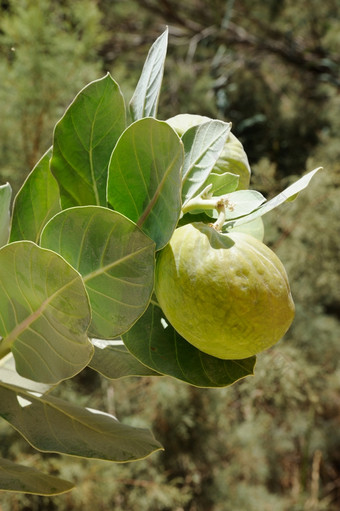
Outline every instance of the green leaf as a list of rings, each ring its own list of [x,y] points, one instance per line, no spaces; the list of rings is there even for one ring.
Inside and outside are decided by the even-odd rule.
[[[41,231],[46,222],[55,214],[60,210],[60,200],[58,184],[50,171],[49,164],[52,153],[51,147],[43,156],[31,172],[17,194],[14,201],[10,241],[26,240],[30,240],[38,243]]]
[[[0,385],[0,415],[16,429],[34,448],[44,452],[55,452],[69,455],[121,462],[132,461],[143,458],[162,448],[149,430],[129,426],[118,422],[114,416],[100,411],[80,407],[49,395],[38,397],[28,392],[5,385]]]
[[[223,229],[227,229],[235,227],[249,222],[257,218],[262,216],[273,209],[285,202],[307,187],[309,183],[312,178],[322,167],[319,167],[310,172],[288,187],[282,192],[271,200],[266,202],[254,211],[248,215],[238,219],[225,223]]]
[[[152,303],[146,312],[141,318],[123,337],[124,343],[130,352],[145,365],[160,373],[171,376],[195,386],[202,387],[222,387],[227,386],[244,377],[253,373],[256,358],[252,357],[244,360],[224,360],[213,357],[202,352],[183,339],[166,320],[161,309]]]
[[[154,279],[155,243],[147,236],[131,221],[116,211],[97,206],[85,206],[67,209],[56,215],[44,228],[41,238],[41,244],[63,256],[83,277],[92,309],[92,321],[88,331],[90,336],[107,339],[116,337],[127,330],[142,314],[148,306],[153,288]]]
[[[259,217],[249,222],[242,224],[231,229],[227,232],[242,232],[248,234],[249,234],[254,237],[261,241],[263,241],[264,237],[264,226],[263,221],[261,217]]]
[[[8,353],[5,357],[0,360],[0,385],[1,382],[5,383],[28,390],[40,393],[41,394],[46,392],[50,390],[52,386],[47,384],[41,383],[24,378],[17,373],[15,366],[15,361],[14,357],[12,353]]]
[[[18,241],[0,248],[0,337],[0,358],[11,350],[15,359],[17,372],[23,377],[36,381],[52,384],[73,376],[87,365],[92,355],[93,349],[86,333],[90,320],[90,310],[86,290],[80,275],[61,257],[52,251],[41,248],[29,241]]]
[[[247,215],[256,209],[267,200],[265,198],[260,192],[253,190],[239,190],[226,195],[230,206],[227,209],[226,216],[228,220],[230,219],[237,218],[242,216]]]
[[[106,206],[106,186],[108,165],[111,154],[116,142],[126,126],[124,98],[117,84],[108,73],[104,78],[90,83],[79,93],[55,127],[51,168],[53,174],[57,180],[60,188],[61,201],[63,209],[73,206],[93,204]]]
[[[119,140],[112,154],[109,167],[108,190],[108,201],[114,209],[125,215],[138,225],[148,236],[155,241],[157,250],[166,245],[175,229],[181,210],[181,169],[183,161],[183,147],[179,137],[167,123],[150,118],[138,120],[128,127]]]
[[[143,377],[144,376],[160,376],[160,374],[154,371],[143,364],[133,356],[129,352],[124,345],[115,344],[111,345],[104,341],[100,342],[93,340],[95,348],[94,354],[89,365],[93,369],[110,379],[119,379],[124,377],[135,376]]]
[[[8,182],[4,185],[0,185],[0,247],[4,245],[8,242],[9,235],[10,217],[10,205],[12,193],[11,187]]]
[[[20,465],[4,459],[0,458],[0,490],[5,491],[24,493],[40,495],[45,496],[49,496],[61,494],[70,491],[74,486],[73,484],[65,480],[52,476],[43,473],[34,468]]]
[[[155,117],[157,112],[158,103],[161,85],[162,83],[168,40],[168,29],[166,28],[162,35],[158,37],[151,47],[143,67],[142,73],[130,103],[130,112],[133,121],[146,117]]]
[[[187,130],[182,137],[182,141],[184,145],[184,161],[182,173],[183,176],[182,181],[182,200],[184,204],[194,196],[208,176],[215,164],[225,144],[231,128],[231,124],[220,121],[215,120],[194,126]]]
[[[220,195],[224,195],[232,192],[236,190],[238,186],[239,182],[239,176],[235,174],[228,172],[221,174],[216,174],[211,172],[207,179],[204,183],[200,188],[197,193],[198,194],[202,192],[210,183],[212,186],[209,192],[216,196]]]

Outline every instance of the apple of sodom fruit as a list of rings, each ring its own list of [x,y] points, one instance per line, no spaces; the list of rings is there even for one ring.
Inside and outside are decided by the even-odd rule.
[[[182,337],[203,352],[222,359],[240,359],[249,357],[273,345],[285,334],[292,322],[294,315],[294,305],[286,273],[283,265],[274,252],[261,242],[250,235],[239,232],[224,234],[218,232],[210,225],[199,222],[185,225],[176,229],[169,243],[159,254],[156,269],[156,297],[167,319]]]

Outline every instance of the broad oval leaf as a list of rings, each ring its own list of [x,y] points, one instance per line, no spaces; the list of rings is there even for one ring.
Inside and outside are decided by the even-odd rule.
[[[162,248],[168,242],[177,223],[181,210],[181,170],[183,162],[183,146],[181,140],[172,128],[165,122],[156,120],[152,118],[146,118],[135,122],[126,129],[119,140],[112,154],[109,167],[108,188],[108,201],[114,209],[125,215],[138,225],[147,235],[155,241],[157,250]]]
[[[231,124],[216,120],[212,120],[192,127],[186,131],[182,137],[182,141],[184,145],[184,161],[182,173],[182,200],[184,204],[197,193],[203,183],[205,182],[219,157],[225,144],[231,128]]]
[[[9,235],[10,217],[10,205],[12,193],[11,187],[8,182],[4,185],[0,185],[0,247],[4,245],[8,242]]]
[[[163,77],[164,65],[166,56],[168,40],[168,28],[167,28],[156,40],[151,47],[143,67],[142,73],[130,103],[130,112],[133,121],[146,117],[156,117],[159,97]]]
[[[15,358],[17,373],[30,380],[52,384],[73,376],[86,366],[91,359],[93,348],[87,337],[87,330],[91,317],[87,294],[81,276],[58,254],[40,247],[29,241],[19,241],[7,245],[0,249],[0,337],[0,357],[11,350]]]
[[[224,360],[213,357],[202,352],[190,344],[180,336],[166,320],[160,308],[152,303],[142,317],[123,337],[124,343],[130,352],[145,365],[160,373],[171,376],[195,386],[202,387],[225,387],[246,376],[253,374],[256,357],[252,357],[242,360]]]
[[[14,492],[40,495],[43,496],[49,496],[58,495],[69,491],[73,489],[74,485],[68,481],[43,473],[33,467],[29,467],[17,464],[5,459],[0,458],[0,490]]]
[[[263,221],[261,217],[258,217],[251,221],[240,225],[232,229],[230,229],[226,232],[241,232],[252,235],[254,237],[261,241],[265,240],[264,239],[264,225]]]
[[[94,354],[88,367],[90,367],[109,379],[118,379],[126,377],[135,376],[143,377],[146,376],[159,376],[161,375],[144,365],[129,352],[123,344],[111,344],[93,339],[92,341],[95,348]]]
[[[207,179],[197,192],[197,194],[201,193],[208,185],[211,185],[209,192],[216,196],[223,195],[233,192],[236,190],[239,184],[239,176],[230,172],[226,172],[222,174],[218,174],[211,172]]]
[[[96,206],[84,206],[64,210],[51,219],[42,232],[41,245],[62,255],[83,277],[92,308],[92,321],[88,331],[90,336],[107,339],[114,338],[124,332],[140,317],[147,307],[152,293],[154,280],[155,243],[147,236],[130,220],[116,211]]]
[[[241,218],[234,220],[230,220],[224,225],[224,229],[229,229],[249,222],[257,218],[262,216],[290,199],[308,186],[312,178],[318,171],[323,168],[319,167],[311,171],[305,175],[297,181],[288,187],[279,194],[272,199],[259,206],[256,210]]]
[[[46,392],[50,390],[52,386],[47,384],[34,381],[24,378],[17,373],[15,366],[15,361],[14,357],[12,353],[8,353],[5,357],[0,360],[0,382],[12,385],[23,388],[23,389],[32,391],[37,392],[41,394]]]
[[[108,165],[111,153],[119,137],[125,128],[126,124],[124,99],[117,83],[108,74],[103,78],[92,82],[81,90],[55,127],[51,165],[52,172],[59,184],[62,205],[63,209],[68,207],[87,204],[106,205],[106,186]]]
[[[100,411],[80,407],[49,395],[37,396],[19,389],[5,385],[0,385],[0,415],[8,422],[35,448],[44,452],[54,452],[81,457],[92,458],[121,462],[133,461],[141,459],[162,448],[151,432],[147,429],[137,428],[118,422],[114,416]]]
[[[228,204],[226,215],[227,220],[247,215],[256,209],[262,204],[266,201],[265,197],[259,192],[255,190],[240,190],[227,194]]]
[[[30,240],[38,243],[42,229],[46,222],[61,209],[59,191],[58,185],[49,168],[49,164],[52,153],[51,147],[43,156],[28,176],[15,198],[13,208],[13,213],[10,238],[10,242],[21,240]]]

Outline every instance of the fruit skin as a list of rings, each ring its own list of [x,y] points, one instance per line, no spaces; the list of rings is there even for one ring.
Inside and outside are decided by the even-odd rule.
[[[251,171],[247,156],[241,143],[234,134],[230,132],[223,149],[216,163],[212,170],[212,173],[221,174],[228,172],[238,175],[239,179],[238,189],[247,189],[249,186]],[[181,137],[189,128],[212,120],[211,118],[193,114],[179,114],[165,121],[177,132],[177,134]]]
[[[284,267],[274,252],[260,241],[247,234],[238,232],[225,234],[218,233],[214,228],[202,223],[186,224],[176,229],[169,243],[159,254],[156,267],[156,285],[155,290],[158,301],[167,319],[183,338],[203,352],[222,359],[243,359],[267,349],[281,339],[288,329],[294,318],[294,305]]]

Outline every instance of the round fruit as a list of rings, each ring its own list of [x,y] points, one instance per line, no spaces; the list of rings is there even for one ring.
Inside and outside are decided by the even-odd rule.
[[[235,174],[239,176],[239,182],[238,189],[247,189],[249,185],[251,171],[247,156],[241,143],[234,134],[230,132],[223,149],[212,171],[215,174],[223,174],[227,172]],[[180,114],[171,118],[166,121],[178,134],[181,137],[189,128],[213,120],[205,116],[190,114]]]
[[[260,241],[247,234],[238,232],[225,234],[221,234],[207,224],[196,223],[185,225],[175,230],[169,244],[160,252],[156,267],[156,297],[167,319],[183,338],[203,352],[222,359],[240,359],[249,357],[273,345],[285,334],[292,322],[294,315],[294,306],[285,269],[275,253]]]

